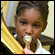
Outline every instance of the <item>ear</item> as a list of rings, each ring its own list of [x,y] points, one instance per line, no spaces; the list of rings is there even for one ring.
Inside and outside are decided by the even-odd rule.
[[[16,27],[16,25],[17,19],[16,21],[17,17],[16,19],[16,13],[14,16],[14,22]]]
[[[46,28],[48,23],[46,21],[44,25],[43,24],[43,29],[42,31],[43,33]]]

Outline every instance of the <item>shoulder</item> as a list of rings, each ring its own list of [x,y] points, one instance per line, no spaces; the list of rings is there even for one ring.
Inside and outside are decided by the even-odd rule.
[[[51,54],[51,53],[43,48],[42,49],[42,54]]]
[[[37,48],[35,52],[37,54],[51,54],[51,53],[43,48],[41,43],[39,39],[37,39]]]

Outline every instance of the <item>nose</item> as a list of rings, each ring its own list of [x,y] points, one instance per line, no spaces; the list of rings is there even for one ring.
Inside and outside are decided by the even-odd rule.
[[[25,32],[27,35],[31,35],[33,32],[33,30],[32,26],[28,25],[30,26],[28,26],[25,28]]]

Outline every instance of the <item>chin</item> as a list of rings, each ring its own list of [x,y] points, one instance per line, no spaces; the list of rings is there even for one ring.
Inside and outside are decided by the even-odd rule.
[[[37,42],[34,40],[32,40],[31,45],[32,45]]]

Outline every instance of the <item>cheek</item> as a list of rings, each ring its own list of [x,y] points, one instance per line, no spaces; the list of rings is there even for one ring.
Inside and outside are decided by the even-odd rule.
[[[16,27],[16,32],[18,36],[21,36],[22,35],[23,29],[21,25],[19,24],[17,24]]]
[[[42,31],[42,29],[36,29],[35,31],[34,29],[34,34],[33,34],[35,38],[33,39],[37,40],[40,36]]]
[[[16,31],[18,39],[20,43],[20,44],[24,44],[23,39],[23,35],[22,37],[23,31],[23,27],[22,26],[18,24],[17,26],[16,24]]]

